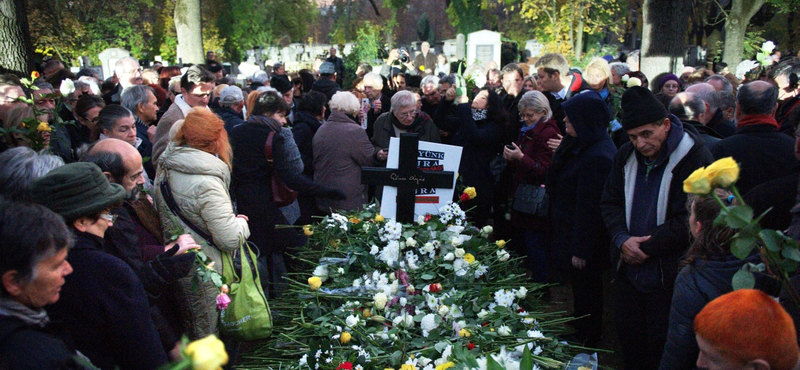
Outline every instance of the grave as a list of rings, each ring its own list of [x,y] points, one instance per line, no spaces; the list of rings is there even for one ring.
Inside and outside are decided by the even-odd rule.
[[[455,43],[456,48],[455,57],[457,60],[461,60],[465,58],[466,58],[466,44],[465,37],[463,34],[459,33],[456,38],[456,45]]]
[[[102,66],[102,71],[103,76],[100,76],[104,79],[114,75],[114,67],[117,61],[125,57],[130,56],[130,52],[126,50],[118,48],[110,48],[105,50],[98,54],[98,58],[100,59]]]
[[[527,40],[525,46],[525,50],[526,58],[539,57],[542,53],[544,45],[539,42],[539,41],[535,39],[530,39],[532,40]]]
[[[444,53],[448,60],[448,61],[454,58],[455,58],[456,53],[457,49],[456,45],[457,41],[456,39],[446,39],[448,40],[444,40],[442,47],[442,53]]]
[[[499,67],[501,64],[501,34],[499,33],[487,30],[482,30],[477,32],[469,33],[467,41],[467,63],[471,64],[476,62],[485,63],[493,60]]]

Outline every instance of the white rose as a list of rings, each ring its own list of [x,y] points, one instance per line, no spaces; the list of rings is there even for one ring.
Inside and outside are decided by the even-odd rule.
[[[455,255],[457,258],[461,258],[464,257],[465,253],[465,250],[462,248],[456,248],[455,251]]]
[[[343,268],[341,267],[340,266],[337,270],[338,274],[343,275],[345,272]]]
[[[75,90],[74,82],[68,78],[63,80],[62,81],[59,88],[60,93],[64,96],[68,96],[76,91]]]
[[[626,74],[621,77],[621,81],[624,82],[628,82],[628,81],[630,78],[630,76]]]
[[[439,307],[438,310],[439,315],[444,317],[445,316],[450,312],[449,308],[447,305],[443,305]]]
[[[444,256],[444,260],[447,261],[453,261],[455,258],[454,254],[451,252],[452,253],[448,253]]]
[[[761,49],[762,47],[763,52],[767,54],[771,54],[774,50],[776,46],[772,41],[767,41],[763,43]]]
[[[525,298],[526,295],[528,291],[525,287],[520,287],[520,289],[515,291],[515,293],[516,297],[520,299]]]
[[[405,242],[407,247],[413,247],[417,245],[417,241],[410,237],[408,237]]]
[[[359,320],[357,316],[351,315],[346,318],[346,323],[348,327],[352,327],[356,326],[359,322]]]
[[[372,255],[376,255],[380,252],[380,248],[378,246],[374,245],[372,245],[370,250],[370,254]]]
[[[460,237],[454,237],[452,238],[451,239],[451,244],[455,247],[457,247],[461,245],[462,243],[462,241]]]
[[[499,328],[498,329],[498,333],[502,336],[507,336],[511,334],[511,330],[508,326],[504,325],[503,325]]]
[[[477,314],[478,318],[484,319],[483,318],[485,317],[490,313],[483,309]]]
[[[423,215],[419,215],[417,219],[417,222],[419,225],[423,225],[425,222],[424,217]]]
[[[638,78],[636,77],[632,77],[628,80],[627,85],[628,88],[636,86],[640,86],[642,85],[642,81]]]
[[[493,227],[489,225],[487,225],[482,228],[481,232],[486,235],[491,234],[493,231]]]
[[[499,261],[503,262],[507,261],[510,257],[510,255],[506,250],[502,249],[501,249],[497,251],[497,256]]]
[[[377,309],[382,310],[384,309],[388,300],[388,299],[387,295],[382,292],[380,292],[375,294],[373,298],[375,306]]]

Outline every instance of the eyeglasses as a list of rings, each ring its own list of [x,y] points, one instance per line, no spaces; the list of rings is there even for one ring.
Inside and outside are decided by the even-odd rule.
[[[415,110],[414,110],[407,112],[403,113],[399,112],[395,112],[395,114],[399,117],[412,117],[416,116],[418,112]]]
[[[535,118],[537,114],[538,113],[520,113],[520,116],[525,119],[531,118]]]
[[[99,217],[111,223],[114,223],[116,220],[118,216],[118,215],[107,213],[102,213]]]

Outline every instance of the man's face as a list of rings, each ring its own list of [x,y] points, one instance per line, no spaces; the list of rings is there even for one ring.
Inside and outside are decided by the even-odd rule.
[[[714,370],[733,370],[744,369],[747,364],[741,363],[726,357],[719,351],[712,347],[710,343],[698,335],[695,335],[698,345],[700,351],[696,362],[696,366],[701,369]]]
[[[274,73],[274,74],[281,75],[285,74],[285,68],[282,66],[281,66],[275,70]]]
[[[426,42],[423,42],[421,45],[421,50],[423,54],[427,55],[430,49],[430,45]]]
[[[501,86],[501,78],[499,73],[495,71],[488,73],[486,85],[487,86],[494,89],[500,86]]]
[[[225,77],[222,69],[214,73],[215,79],[218,81]]]
[[[440,98],[440,99],[446,95],[447,90],[451,88],[452,86],[453,85],[447,82],[440,82],[439,90]]]
[[[4,119],[7,112],[12,108],[16,106],[25,103],[18,101],[18,98],[24,96],[24,93],[21,87],[17,86],[8,86],[0,88],[0,120]]]
[[[392,107],[392,112],[396,119],[400,122],[401,126],[406,126],[404,127],[410,126],[413,122],[417,114],[416,106],[412,106],[408,107],[402,107],[396,110]]]
[[[503,87],[509,96],[516,97],[521,92],[523,83],[523,79],[519,73],[515,71],[513,71],[503,75],[502,79],[502,83]]]
[[[406,81],[404,76],[398,75],[394,77],[395,87],[396,85],[397,90],[401,90],[406,88]]]
[[[159,107],[157,104],[157,99],[152,92],[148,91],[148,100],[146,104],[139,106],[139,110],[138,115],[141,120],[147,124],[154,122],[157,118],[157,114]]]
[[[41,89],[33,91],[34,104],[37,109],[44,112],[47,117],[42,120],[49,120],[52,116],[54,112],[55,106],[55,99],[52,97],[44,97],[53,93],[53,91],[47,88],[43,88]]]
[[[560,74],[558,73],[548,74],[542,67],[537,70],[538,79],[537,80],[538,84],[543,91],[553,92],[557,92],[562,90],[558,88],[560,81]]]
[[[203,106],[207,106],[212,92],[216,84],[212,82],[207,83],[202,83],[194,86],[191,91],[186,91],[186,89],[181,89],[182,94],[184,99],[188,105],[192,107]]]
[[[111,130],[103,130],[103,134],[110,138],[115,138],[126,142],[132,145],[135,145],[136,134],[135,121],[133,115],[126,117],[118,119]]]
[[[137,199],[139,192],[139,187],[145,183],[143,172],[144,174],[141,155],[135,150],[131,151],[127,151],[123,157],[123,162],[126,172],[120,185],[126,190],[128,200],[133,200]]]
[[[652,123],[648,124],[628,130],[627,133],[635,148],[644,156],[650,160],[657,158],[662,149],[666,144],[671,124],[667,117],[662,124]]]
[[[337,53],[337,50],[335,48],[331,48],[330,51],[330,56],[332,57],[336,57]]]
[[[120,85],[124,88],[143,83],[142,70],[138,63],[133,61],[124,61],[123,64],[123,68],[122,72],[117,76],[119,81]]]
[[[288,104],[291,106],[293,103],[294,92],[294,88],[291,88],[282,94],[283,97],[287,104]]]
[[[210,60],[215,60],[215,53],[213,51],[209,51],[207,54],[207,59]]]
[[[438,105],[441,99],[441,95],[439,91],[435,87],[432,83],[428,83],[422,87],[422,92],[426,101],[432,105]]]
[[[371,100],[375,100],[379,98],[381,93],[381,89],[373,86],[364,85],[364,92],[368,97]]]

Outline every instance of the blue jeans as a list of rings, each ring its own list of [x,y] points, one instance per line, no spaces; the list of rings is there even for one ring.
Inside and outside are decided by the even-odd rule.
[[[526,265],[532,272],[532,281],[539,283],[546,283],[548,278],[548,258],[547,254],[550,244],[550,237],[549,233],[535,230],[526,230],[524,234],[524,238],[527,254]]]

